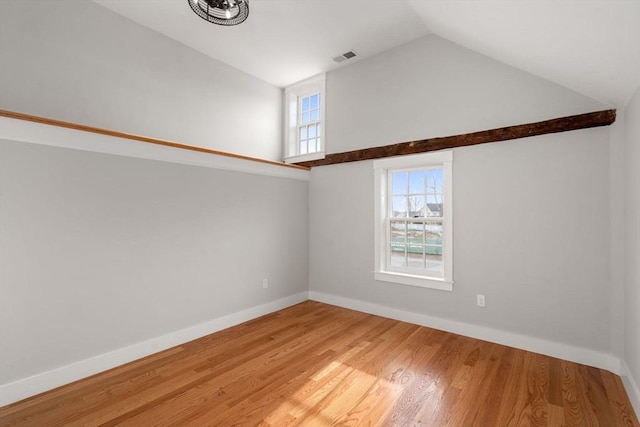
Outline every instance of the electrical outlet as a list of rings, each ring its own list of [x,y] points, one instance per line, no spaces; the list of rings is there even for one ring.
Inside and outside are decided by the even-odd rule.
[[[268,280],[267,278],[264,278],[262,282],[262,287],[265,289],[267,289],[269,285]]]
[[[477,296],[477,300],[476,302],[478,307],[485,307],[485,296],[483,295],[478,294]]]

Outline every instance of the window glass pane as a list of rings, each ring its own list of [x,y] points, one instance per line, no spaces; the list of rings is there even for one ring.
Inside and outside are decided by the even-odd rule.
[[[304,111],[308,111],[309,109],[309,97],[307,97],[302,99],[302,106],[301,110]]]
[[[393,205],[392,206],[392,217],[407,217],[407,196],[393,196],[392,201]]]
[[[414,218],[423,217],[425,216],[425,207],[426,205],[425,200],[425,196],[421,195],[420,196],[416,195],[411,195],[413,196],[408,196],[409,210],[409,216]]]
[[[430,203],[442,203],[443,199],[443,194],[439,193],[441,194],[431,194],[427,195],[427,202]]]
[[[415,268],[424,269],[425,265],[424,246],[410,245],[407,249],[407,266],[411,268]]]
[[[427,192],[432,193],[443,193],[443,171],[442,167],[437,169],[429,169],[427,172]]]
[[[442,255],[429,255],[430,248],[427,248],[426,263],[426,268],[430,274],[436,277],[444,277],[443,268],[443,260]]]
[[[314,125],[312,125],[308,127],[308,132],[309,138],[315,138],[316,136],[316,126]]]
[[[404,244],[406,241],[406,223],[403,221],[395,221],[391,223],[391,243],[398,244]]]
[[[309,112],[303,112],[302,116],[301,121],[302,124],[306,124],[309,123],[310,119],[310,115]]]
[[[315,109],[319,107],[319,94],[316,94],[310,97],[310,108]]]
[[[443,234],[442,229],[442,223],[438,224],[426,224],[426,230],[425,237],[427,245],[435,245],[442,246],[442,238]]]
[[[309,153],[316,152],[316,142],[315,138],[310,138],[308,141],[308,151]]]
[[[319,119],[319,110],[315,109],[310,112],[310,120],[313,121],[318,121]]]
[[[424,254],[425,250],[424,241],[425,233],[424,229],[425,225],[422,223],[409,223],[407,227],[407,247],[408,257],[407,255],[408,267],[425,269],[425,263]]]
[[[427,246],[426,249],[426,254],[429,255],[442,255],[442,246]]]
[[[425,232],[424,227],[425,229],[425,223],[409,223],[407,227],[407,239],[408,243],[415,244],[424,245]]]
[[[304,141],[300,141],[300,154],[307,154],[307,142],[305,139]]]
[[[396,244],[391,244],[390,251],[390,261],[391,267],[406,267],[406,248],[404,245]]]
[[[443,277],[443,267],[442,244],[442,224],[427,224],[426,240],[427,244],[426,249],[426,269],[439,277]]]
[[[442,201],[443,199],[442,195],[428,195],[427,197],[426,216],[433,217],[441,217],[443,213],[443,205]]]
[[[308,139],[307,138],[307,127],[304,127],[300,128],[300,137],[299,139],[300,141]]]
[[[392,172],[392,194],[406,194],[407,190],[408,174],[405,172]]]
[[[409,194],[425,194],[425,180],[426,170],[419,170],[417,171],[413,171],[409,172]]]

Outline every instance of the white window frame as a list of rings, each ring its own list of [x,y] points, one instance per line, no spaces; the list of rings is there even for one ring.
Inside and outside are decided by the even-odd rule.
[[[374,160],[373,164],[375,180],[374,186],[375,196],[375,265],[374,276],[375,280],[449,291],[453,291],[453,205],[452,201],[453,189],[452,171],[453,167],[453,152],[449,150],[406,156],[396,157]],[[388,215],[390,210],[388,197],[389,171],[417,168],[427,168],[430,167],[443,167],[443,217],[443,277],[439,278],[420,274],[412,274],[390,270],[388,266],[389,228],[390,219]]]
[[[325,128],[326,116],[325,112],[326,108],[325,82],[327,77],[324,73],[285,88],[284,93],[284,137],[283,158],[286,163],[293,163],[321,159],[325,157],[326,137]],[[320,142],[317,146],[317,151],[301,155],[299,152],[299,138],[298,125],[300,108],[299,107],[299,100],[317,93],[320,93],[320,118],[318,123],[320,138]]]

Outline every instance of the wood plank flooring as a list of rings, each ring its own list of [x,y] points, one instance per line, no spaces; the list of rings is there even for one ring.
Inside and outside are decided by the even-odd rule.
[[[59,426],[63,425],[104,426],[357,426],[639,426],[619,377],[606,371],[457,335],[315,302],[309,301],[156,354],[26,400],[0,408],[0,426]]]

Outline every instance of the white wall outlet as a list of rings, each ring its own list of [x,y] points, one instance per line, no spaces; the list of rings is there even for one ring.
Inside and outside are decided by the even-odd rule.
[[[485,296],[483,295],[478,294],[476,303],[478,307],[485,307]]]
[[[267,278],[264,278],[262,282],[262,287],[265,289],[267,289],[269,285],[268,280]]]

